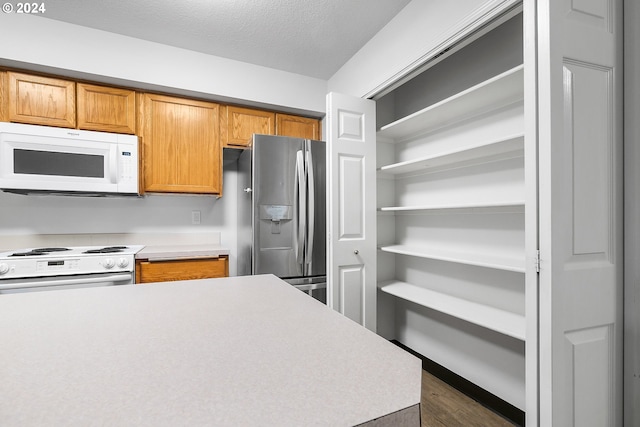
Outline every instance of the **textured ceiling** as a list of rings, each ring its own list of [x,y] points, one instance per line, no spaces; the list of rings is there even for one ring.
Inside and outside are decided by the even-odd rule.
[[[46,3],[46,13],[40,16],[48,18],[223,57],[327,80],[356,52],[411,0],[151,0],[53,0]]]

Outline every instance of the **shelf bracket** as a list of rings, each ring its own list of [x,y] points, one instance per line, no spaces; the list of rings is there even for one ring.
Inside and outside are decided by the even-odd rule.
[[[540,262],[541,264],[540,255],[540,250],[536,250],[535,263],[535,268],[537,273],[540,273]]]

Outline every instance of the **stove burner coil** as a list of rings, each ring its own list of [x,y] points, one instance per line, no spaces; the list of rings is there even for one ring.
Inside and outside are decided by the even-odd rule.
[[[51,247],[53,248],[38,248],[25,252],[18,252],[8,255],[14,257],[27,256],[36,256],[45,255],[51,252],[58,252],[71,250],[68,248]]]
[[[30,251],[28,252],[19,252],[8,255],[11,257],[34,256],[40,256],[48,254],[45,252]]]
[[[128,248],[125,246],[110,246],[112,247],[107,247],[96,249],[95,249],[88,250],[84,252],[82,253],[89,254],[112,253],[122,252],[123,250]]]

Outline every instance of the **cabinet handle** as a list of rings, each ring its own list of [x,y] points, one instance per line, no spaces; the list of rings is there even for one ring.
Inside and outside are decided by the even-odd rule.
[[[355,249],[357,250],[354,250],[354,254],[358,255],[359,254],[359,250]]]
[[[252,191],[252,189],[250,188],[246,188],[242,190],[246,193],[251,193]]]

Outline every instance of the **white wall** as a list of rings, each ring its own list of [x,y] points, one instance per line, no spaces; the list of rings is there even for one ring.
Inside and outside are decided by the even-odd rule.
[[[161,90],[165,88],[172,93],[196,95],[206,98],[225,101],[242,101],[253,105],[284,107],[283,110],[323,116],[325,108],[326,81],[191,51],[35,16],[1,13],[0,18],[0,34],[4,40],[0,44],[0,65],[5,65],[55,73],[104,82]]]
[[[17,248],[14,242],[21,242],[20,236],[42,235],[113,234],[159,235],[184,234],[194,234],[212,236],[212,244],[218,243],[230,249],[230,275],[236,275],[237,236],[237,172],[235,164],[228,164],[225,169],[223,179],[223,197],[219,199],[213,196],[189,195],[148,195],[141,198],[129,197],[102,198],[42,195],[18,195],[0,192],[0,251]],[[199,211],[201,215],[201,224],[193,225],[191,219],[191,211]],[[173,240],[154,244],[174,244]],[[141,245],[147,242],[134,242]]]
[[[461,31],[483,17],[492,16],[492,11],[500,9],[503,5],[519,3],[515,0],[429,0],[413,0],[344,65],[329,81],[328,90],[363,97],[370,97],[416,69],[423,63],[458,38]]]

